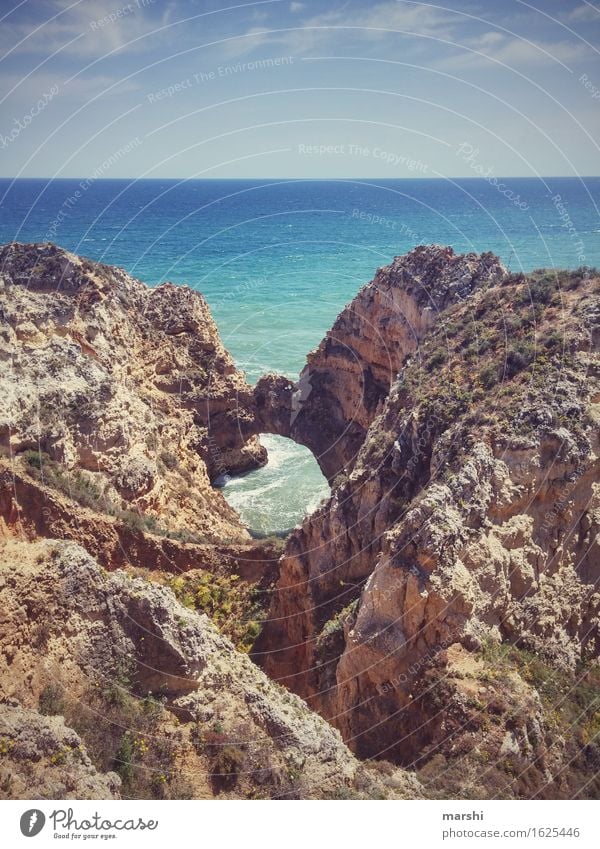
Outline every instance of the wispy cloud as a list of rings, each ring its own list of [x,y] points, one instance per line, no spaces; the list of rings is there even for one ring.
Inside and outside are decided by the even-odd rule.
[[[148,1],[146,5],[115,0],[115,4],[108,4],[102,0],[85,0],[76,4],[71,0],[50,0],[37,6],[37,21],[7,19],[0,29],[0,51],[4,53],[34,54],[39,57],[51,54],[68,44],[62,53],[85,58],[99,58],[111,52],[126,48],[135,52],[157,48],[157,38],[164,42],[169,36],[169,25],[174,9],[174,4]],[[152,35],[157,29],[162,31]]]
[[[573,21],[580,21],[584,22],[589,21],[594,21],[600,24],[600,9],[587,2],[577,6],[569,13],[568,18]]]
[[[502,6],[497,8],[496,20],[490,21],[441,6],[385,0],[368,8],[345,5],[315,15],[301,16],[297,24],[291,18],[287,26],[253,27],[243,32],[243,36],[229,43],[225,49],[229,56],[238,56],[269,46],[283,53],[299,56],[309,56],[334,46],[338,48],[342,45],[355,49],[358,44],[362,51],[384,50],[388,43],[395,51],[403,34],[402,49],[407,56],[433,54],[432,62],[437,67],[460,68],[488,66],[493,62],[501,62],[510,66],[526,66],[558,63],[567,64],[586,58],[590,51],[575,38],[556,39],[548,36],[535,38],[529,34],[536,31],[534,23],[540,24],[539,15],[533,10],[523,15],[518,28],[525,33],[522,38],[510,30],[515,18],[504,19]],[[587,3],[572,11],[581,17],[597,11]],[[487,15],[493,17],[494,9],[489,9]]]
[[[436,67],[453,68],[463,68],[489,66],[493,63],[502,63],[510,67],[515,67],[554,64],[559,63],[568,65],[589,57],[593,51],[576,41],[551,41],[524,39],[496,31],[490,31],[473,38],[464,39],[462,43],[466,49],[461,52],[442,57],[435,63]]]
[[[268,44],[279,46],[280,52],[300,56],[311,53],[330,44],[351,43],[366,45],[380,42],[403,33],[414,36],[425,35],[441,37],[449,37],[457,22],[450,12],[429,6],[405,6],[395,0],[387,1],[368,8],[350,8],[348,3],[340,7],[303,18],[297,22],[293,19],[285,26],[273,25],[271,29],[254,27],[245,31],[242,36],[230,45],[228,52],[240,55]],[[301,3],[291,3],[291,11],[301,12],[305,5]]]
[[[391,55],[400,49],[403,54],[442,68],[475,68],[499,62],[512,66],[528,66],[560,62],[568,65],[586,57],[589,50],[584,50],[574,34],[561,36],[543,29],[547,24],[535,10],[521,7],[519,15],[508,17],[502,4],[481,7],[480,14],[491,19],[477,18],[475,4],[470,15],[463,9],[399,0],[383,0],[370,6],[356,0],[325,3],[315,14],[314,5],[299,0],[244,8],[214,16],[180,0],[97,0],[41,0],[36,5],[36,22],[10,16],[0,29],[0,50],[8,51],[18,44],[17,52],[42,58],[67,45],[60,53],[84,62],[98,60],[110,53],[116,59],[144,53],[165,55],[199,43],[216,42],[213,50],[202,53],[203,61],[238,59],[259,51],[265,55],[313,56],[333,50],[359,50],[365,54]],[[565,11],[571,21],[600,20],[599,10],[586,0]],[[506,30],[518,27],[524,38]]]

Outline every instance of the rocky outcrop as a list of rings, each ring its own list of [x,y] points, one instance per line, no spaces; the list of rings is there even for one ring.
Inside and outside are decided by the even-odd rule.
[[[272,580],[277,544],[253,542],[232,509],[211,485],[220,474],[245,470],[264,461],[251,390],[223,348],[203,297],[187,288],[168,285],[150,289],[123,272],[75,256],[51,245],[11,245],[0,250],[0,357],[4,363],[0,411],[0,695],[7,733],[2,740],[2,791],[8,796],[198,798],[413,797],[421,792],[417,781],[390,764],[384,771],[361,765],[329,724],[288,691],[271,682],[245,654],[259,626],[261,599]],[[196,608],[209,608],[242,645],[240,652]],[[161,582],[178,589],[185,606]],[[25,791],[24,776],[33,778]]]
[[[440,310],[434,321],[423,299],[411,315],[410,327],[418,327],[386,394],[384,381],[368,416],[363,367],[353,370],[331,353],[332,373],[314,384],[306,404],[314,411],[322,403],[329,420],[341,422],[324,439],[340,438],[330,476],[344,459],[345,471],[336,478],[330,500],[291,535],[281,565],[280,576],[257,656],[271,676],[295,690],[334,724],[360,755],[389,757],[406,764],[473,753],[500,762],[503,742],[481,732],[472,716],[486,714],[483,681],[495,674],[482,657],[490,644],[515,646],[508,682],[489,688],[490,703],[504,691],[503,723],[509,715],[536,715],[538,745],[559,751],[566,738],[572,759],[584,756],[573,729],[553,727],[554,705],[544,704],[519,674],[520,662],[530,652],[548,666],[549,673],[575,690],[584,669],[598,657],[600,608],[599,437],[600,364],[598,354],[599,278],[586,272],[509,277],[489,256],[484,263],[491,276],[467,280],[465,294],[453,304],[452,289],[437,288]],[[401,305],[398,316],[371,301],[369,351],[374,337],[403,339],[412,276],[395,278],[387,299]],[[551,779],[555,765],[529,745],[525,726],[519,726],[518,759],[525,771],[544,765],[531,781],[541,793],[563,793]],[[451,675],[449,655],[462,651],[483,663],[478,673]],[[435,248],[411,253],[411,263],[420,255],[426,277],[429,256],[456,268],[462,260]],[[353,350],[362,350],[361,323],[354,327]],[[329,335],[318,350],[321,363],[333,344]],[[352,305],[336,321],[336,328],[351,322]],[[437,265],[430,279],[452,281]],[[454,722],[446,712],[454,702],[461,707]],[[470,695],[458,682],[469,676]],[[504,776],[517,796],[523,789]],[[479,268],[483,260],[469,258],[470,268]],[[352,437],[340,436],[346,421]],[[468,708],[477,695],[478,709]]]
[[[25,710],[9,698],[8,703],[0,703],[0,799],[118,799],[121,782],[116,773],[99,773],[90,760],[82,740],[74,731],[66,726],[62,717],[44,716],[34,710]]]
[[[419,342],[449,305],[464,300],[476,289],[501,280],[507,274],[499,259],[492,254],[455,255],[451,247],[421,246],[376,272],[375,276],[341,313],[317,349],[308,355],[306,367],[295,384],[283,377],[268,375],[260,380],[254,393],[261,430],[289,437],[311,449],[326,477],[332,482],[338,474],[350,472],[373,419],[379,414],[406,357],[417,349]]]
[[[266,453],[256,440],[251,390],[223,347],[206,303],[199,292],[169,283],[150,289],[123,271],[80,258],[53,245],[10,245],[0,249],[0,357],[3,367],[0,403],[0,445],[6,457],[28,463],[42,483],[50,483],[101,513],[133,513],[168,530],[219,542],[248,539],[236,514],[211,484],[220,474],[250,469],[266,461]]]
[[[29,539],[54,538],[79,542],[105,569],[136,567],[177,574],[200,568],[213,572],[220,571],[232,572],[247,580],[255,582],[275,573],[280,551],[271,541],[249,541],[243,532],[232,542],[229,536],[218,542],[210,542],[212,534],[205,537],[185,531],[178,532],[132,510],[107,511],[106,502],[90,499],[87,488],[83,488],[76,469],[68,474],[47,459],[40,470],[37,466],[38,454],[28,455],[37,463],[32,468],[23,457],[0,458],[0,539],[17,535]],[[47,475],[50,469],[59,471],[56,477]],[[72,481],[79,481],[78,489],[73,486]],[[220,493],[215,491],[215,498],[220,500]]]
[[[49,539],[27,544],[13,539],[0,547],[0,608],[3,620],[0,632],[0,698],[5,699],[0,714],[6,720],[0,732],[0,748],[10,759],[2,762],[3,785],[8,796],[85,798],[140,795],[172,797],[344,797],[351,795],[403,797],[419,795],[419,784],[401,770],[391,768],[386,775],[362,766],[342,742],[339,732],[307,708],[302,700],[270,681],[254,664],[215,629],[208,618],[180,605],[170,590],[120,572],[106,573],[79,545]],[[21,779],[26,763],[34,765],[36,781],[24,790]],[[121,781],[110,773],[117,769]]]
[[[0,760],[1,792],[20,797],[26,774],[39,796],[100,795],[145,798],[344,798],[589,796],[600,791],[597,703],[600,608],[600,445],[600,279],[590,271],[509,275],[492,254],[456,256],[450,248],[420,247],[381,270],[339,317],[297,381],[268,374],[252,392],[222,347],[203,298],[185,287],[147,288],[124,273],[74,256],[52,246],[13,246],[0,250],[0,357],[4,364],[0,402],[0,703],[9,729]],[[265,460],[256,435],[262,431],[284,434],[311,448],[332,484],[331,498],[289,536],[280,563],[276,542],[254,542],[212,483],[225,471],[244,470]],[[46,742],[39,751],[29,745],[29,725]],[[258,640],[265,596],[271,598],[269,615]],[[220,632],[199,609],[211,612]]]

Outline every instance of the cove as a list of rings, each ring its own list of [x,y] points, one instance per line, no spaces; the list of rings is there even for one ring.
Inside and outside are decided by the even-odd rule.
[[[254,536],[285,535],[331,493],[329,486],[310,450],[285,437],[269,434],[263,434],[259,437],[269,454],[268,464],[243,476],[228,478],[223,485],[222,491],[229,504],[237,511]]]

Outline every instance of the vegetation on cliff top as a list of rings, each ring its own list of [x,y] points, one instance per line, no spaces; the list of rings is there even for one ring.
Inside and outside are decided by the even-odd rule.
[[[427,423],[432,442],[450,427],[454,429],[453,446],[448,446],[445,461],[486,431],[488,440],[503,442],[508,434],[523,435],[543,428],[570,427],[576,440],[586,439],[581,424],[581,407],[564,394],[564,378],[578,381],[582,368],[577,358],[589,351],[598,309],[597,303],[600,280],[596,269],[582,269],[575,271],[548,272],[544,270],[508,276],[502,283],[475,292],[472,297],[445,310],[416,353],[409,357],[399,376],[398,399],[393,410],[410,410],[416,422]],[[376,434],[371,432],[363,449],[371,460],[380,463],[390,454],[396,435],[392,429],[386,434],[385,423]]]
[[[160,571],[135,568],[128,571],[149,581],[162,584],[172,589],[178,600],[185,608],[206,614],[224,636],[228,637],[239,651],[249,653],[261,631],[262,623],[267,616],[270,586],[265,586],[265,580],[255,581],[243,580],[239,575],[225,571],[216,573],[200,568],[194,569],[179,575],[174,575]]]

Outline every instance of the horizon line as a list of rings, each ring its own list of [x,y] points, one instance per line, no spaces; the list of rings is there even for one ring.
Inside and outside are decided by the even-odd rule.
[[[73,181],[90,180],[94,182],[143,181],[158,181],[162,180],[175,181],[197,182],[254,181],[313,181],[325,182],[378,181],[383,182],[412,181],[442,181],[467,180],[489,182],[488,178],[474,175],[437,177],[430,176],[406,177],[357,176],[331,177],[303,176],[305,177],[283,176],[217,177],[177,177],[173,176],[155,177],[126,176],[122,177],[101,177],[95,178],[83,175],[70,177],[32,176],[20,176],[0,175],[0,180],[22,181],[26,180]],[[527,180],[538,181],[562,179],[573,179],[578,180],[599,179],[600,175],[586,174],[588,175],[550,175],[528,176],[506,175],[492,175],[498,180]]]

